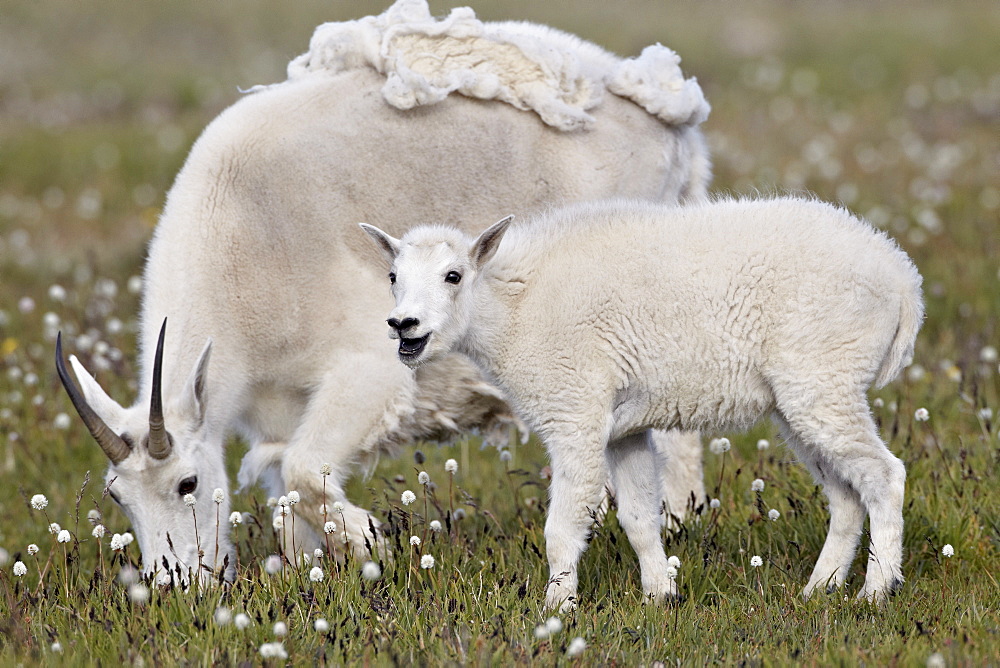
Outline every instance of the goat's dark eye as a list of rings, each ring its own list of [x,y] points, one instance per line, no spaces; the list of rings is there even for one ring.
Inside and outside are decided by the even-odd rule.
[[[182,480],[178,486],[178,494],[182,496],[193,493],[197,488],[198,481],[196,476],[192,476]]]
[[[388,276],[391,284],[395,284],[396,280],[396,277],[395,273],[390,272]]]
[[[461,280],[461,274],[455,271],[449,271],[445,278],[445,282],[453,284],[458,284]]]

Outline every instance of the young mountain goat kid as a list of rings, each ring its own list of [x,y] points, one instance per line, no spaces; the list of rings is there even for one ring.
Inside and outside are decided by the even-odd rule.
[[[414,368],[456,349],[467,354],[502,388],[515,409],[544,440],[552,463],[551,503],[545,530],[550,573],[545,606],[567,610],[576,604],[578,563],[609,472],[617,493],[620,520],[639,559],[643,592],[658,602],[677,593],[659,536],[656,478],[648,429],[745,430],[767,414],[778,423],[785,439],[823,487],[830,501],[830,532],[803,594],[843,584],[868,513],[871,520],[870,558],[862,597],[879,601],[901,583],[904,466],[882,443],[868,408],[866,389],[888,383],[910,360],[923,313],[920,276],[908,257],[885,235],[846,212],[819,202],[788,198],[765,201],[722,201],[683,207],[624,200],[569,206],[512,227],[507,217],[472,240],[453,227],[415,227],[399,240],[363,224],[389,261],[396,306],[388,320],[401,362]]]

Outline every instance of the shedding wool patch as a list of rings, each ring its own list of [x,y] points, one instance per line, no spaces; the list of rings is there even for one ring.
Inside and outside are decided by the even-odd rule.
[[[604,95],[610,93],[629,99],[668,125],[697,125],[707,118],[710,108],[695,78],[684,78],[677,53],[659,44],[647,47],[637,58],[623,59],[569,33],[526,22],[481,22],[470,7],[454,8],[446,18],[431,17],[426,0],[399,0],[380,15],[320,25],[313,34],[309,51],[295,58],[288,66],[289,81],[321,73],[331,74],[368,66],[387,77],[381,92],[387,103],[402,110],[438,103],[454,92],[477,99],[502,101],[519,109],[534,111],[546,124],[566,132],[591,126],[595,119],[587,112],[599,105]]]

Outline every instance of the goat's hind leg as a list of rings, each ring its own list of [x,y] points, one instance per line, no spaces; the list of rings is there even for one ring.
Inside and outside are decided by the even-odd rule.
[[[676,583],[668,573],[669,569],[660,534],[660,501],[662,497],[659,481],[660,468],[649,431],[611,441],[607,450],[607,457],[618,506],[618,520],[624,529],[639,560],[643,593],[657,604],[677,595]]]
[[[803,596],[808,599],[817,588],[829,592],[843,585],[855,556],[858,544],[863,528],[866,512],[856,491],[847,483],[822,466],[812,447],[803,443],[782,420],[777,419],[783,436],[801,462],[812,474],[815,480],[822,486],[829,503],[829,528],[822,550],[803,592]]]
[[[850,526],[846,518],[834,522],[835,507],[854,508],[853,523],[862,524],[864,514],[856,512],[858,505],[866,510],[870,521],[871,540],[865,586],[858,596],[878,602],[903,583],[901,571],[903,525],[902,512],[905,482],[905,470],[901,461],[892,455],[881,439],[867,409],[867,402],[862,394],[837,404],[830,404],[830,396],[823,397],[825,405],[834,407],[827,411],[814,405],[811,415],[803,419],[788,418],[789,425],[803,442],[804,460],[807,456],[822,473],[820,481],[831,486],[831,530],[817,566],[826,562],[827,546],[845,538],[841,531]],[[824,573],[815,570],[804,593],[818,585]],[[846,548],[832,548],[837,555],[842,559],[847,557]],[[845,568],[850,565],[855,550],[852,546]]]

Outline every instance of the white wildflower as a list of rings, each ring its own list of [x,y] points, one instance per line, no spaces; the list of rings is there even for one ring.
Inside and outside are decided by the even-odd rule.
[[[977,411],[977,416],[984,421],[988,421],[992,419],[993,415],[993,410],[989,407],[983,407]]]
[[[273,629],[273,635],[280,637],[287,635],[288,630],[287,623],[279,621],[274,624]]]
[[[172,579],[171,574],[167,572],[158,572],[155,579],[157,586],[166,586],[170,584]],[[138,577],[138,575],[135,576]]]
[[[370,581],[378,579],[381,575],[381,569],[378,563],[372,561],[368,561],[363,564],[361,571],[361,574],[363,578]]]
[[[328,521],[323,525],[323,530],[325,534],[333,534],[336,530],[336,524],[332,521]]]
[[[54,535],[58,534],[61,530],[61,526],[57,523],[53,522],[54,523],[50,523],[48,529],[50,534]]]
[[[51,645],[51,651],[54,653],[61,653],[63,649],[61,643],[57,641],[54,641]]]
[[[100,539],[106,534],[106,527],[102,524],[98,524],[93,527],[92,532],[92,537]]]
[[[504,463],[508,463],[512,460],[512,456],[511,452],[507,449],[500,450],[499,457],[500,461]]]
[[[214,503],[219,504],[223,502],[225,498],[225,494],[224,490],[220,488],[215,488],[213,492],[212,498]]]
[[[345,504],[339,501],[335,501],[331,506],[332,510],[336,513],[342,513],[345,508]]]
[[[309,573],[309,579],[314,582],[322,582],[324,575],[322,568],[316,566],[311,569]]]
[[[542,640],[549,638],[550,633],[545,624],[540,624],[535,627],[534,632],[535,639]]]
[[[763,492],[765,484],[763,480],[759,478],[752,480],[751,487],[752,492]]]
[[[131,544],[134,540],[133,536],[130,532],[126,532],[121,535],[121,539],[124,545],[127,546]]]
[[[237,629],[242,630],[246,629],[250,625],[251,621],[250,617],[244,613],[239,613],[233,618],[234,625]]]
[[[759,567],[763,565],[763,561],[761,557],[757,555],[751,556],[750,565],[753,567]]]
[[[426,554],[421,557],[420,564],[421,569],[429,569],[433,568],[435,564],[435,560],[433,556],[429,554]]]
[[[780,512],[775,509],[770,509],[768,512],[768,517],[771,521],[775,521],[780,518]]]
[[[405,490],[401,496],[401,500],[404,505],[409,505],[415,501],[416,497],[414,493],[409,490]]]
[[[409,541],[411,546],[419,547],[421,543],[421,540],[419,536],[413,535],[412,534]]]
[[[317,618],[314,622],[314,628],[317,632],[322,633],[326,633],[330,630],[330,626],[328,622],[323,618]]]
[[[949,558],[953,556],[955,551],[951,544],[945,544],[942,549],[942,556]]]
[[[456,521],[462,521],[466,516],[466,511],[462,508],[456,508],[453,516]]]
[[[453,474],[457,473],[458,469],[458,462],[454,459],[448,459],[444,465],[445,471],[448,473]]]
[[[722,438],[711,439],[709,446],[710,451],[714,454],[720,455],[728,452],[731,448],[731,443],[728,438],[722,437]]]
[[[884,405],[884,401],[881,397],[876,397],[872,402],[873,407],[878,408],[882,408]]]
[[[274,516],[272,520],[272,526],[274,530],[279,531],[284,530],[284,518],[283,514]]]
[[[668,558],[667,563],[669,567],[679,568],[681,565],[681,560],[675,555],[673,555]]]
[[[563,624],[561,620],[557,617],[553,616],[546,620],[545,625],[550,634],[555,634],[561,632],[563,628]]]
[[[442,525],[440,521],[436,520],[432,520],[429,524],[430,529],[435,532],[440,532],[442,529]]]
[[[41,510],[48,506],[48,501],[46,497],[42,494],[36,494],[31,497],[30,503],[32,508],[36,510]]]
[[[929,411],[925,408],[921,407],[916,410],[914,414],[914,418],[916,421],[923,422],[928,421],[930,416]]]
[[[315,548],[313,552],[313,557],[318,560],[323,558],[325,554],[323,549],[321,548]]]
[[[759,439],[757,442],[757,449],[760,451],[767,450],[770,446],[770,442],[766,439]]]
[[[272,496],[273,497],[268,497],[268,498],[266,502],[266,506],[273,509],[277,504],[278,501],[277,498]]]
[[[289,498],[285,495],[283,495],[277,498],[277,505],[282,508],[284,508],[290,505]]]
[[[71,533],[68,530],[62,529],[57,536],[57,541],[60,543],[69,543],[72,539]]]
[[[13,574],[18,577],[24,576],[27,572],[27,568],[25,564],[21,561],[15,561],[13,568]]]
[[[331,463],[323,463],[320,468],[321,475],[326,476],[330,475],[332,471]]]
[[[37,544],[32,543],[27,546],[27,552],[29,556],[34,556],[39,552],[39,548]]]
[[[137,605],[145,605],[149,599],[149,589],[144,584],[136,583],[128,587],[128,594],[131,601]]]
[[[568,646],[566,652],[566,656],[570,658],[575,658],[584,652],[587,647],[587,644],[584,638],[578,636],[571,641]]]
[[[666,576],[671,580],[675,580],[678,575],[678,570],[676,567],[668,565],[665,571]]]
[[[225,607],[218,607],[214,614],[214,620],[217,625],[222,626],[226,626],[232,621],[233,617],[231,611]]]
[[[243,517],[241,512],[234,511],[230,514],[229,521],[233,527],[237,527],[243,523]]]
[[[102,516],[99,510],[95,509],[91,509],[87,514],[88,520],[92,522],[92,523],[100,521]]]
[[[125,547],[125,543],[122,538],[122,534],[115,533],[112,537],[110,542],[110,546],[112,550],[117,551],[122,551]]]
[[[192,507],[196,505],[197,501],[194,495],[189,493],[183,496],[183,501],[186,506]]]
[[[946,668],[947,664],[946,660],[943,654],[939,652],[935,652],[928,656],[926,663],[926,668]]]
[[[267,574],[273,575],[279,572],[282,567],[282,562],[280,556],[276,555],[269,555],[264,562],[264,569]]]
[[[719,509],[721,505],[721,501],[717,498],[712,498],[709,503],[709,507],[714,510],[715,509]]]
[[[425,485],[429,484],[430,480],[429,474],[425,471],[419,471],[417,480],[420,485]]]
[[[119,572],[118,577],[119,582],[127,587],[138,582],[140,578],[140,574],[138,570],[127,563]],[[169,575],[167,575],[167,579],[169,582]]]
[[[993,363],[998,361],[998,352],[996,348],[992,346],[984,346],[980,352],[980,360],[985,363]]]
[[[289,505],[294,505],[300,502],[300,495],[297,491],[293,490],[288,492],[287,497]]]
[[[924,378],[926,371],[920,364],[914,364],[906,369],[906,378],[912,382],[918,382]]]
[[[271,642],[262,644],[259,649],[259,652],[263,658],[273,658],[283,660],[288,658],[287,652],[281,642]]]

